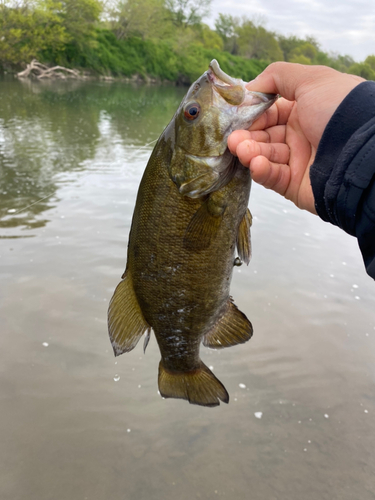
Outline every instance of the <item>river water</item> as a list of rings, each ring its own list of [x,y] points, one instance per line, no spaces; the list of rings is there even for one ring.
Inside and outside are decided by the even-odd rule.
[[[253,186],[250,205],[253,216],[253,257],[250,265],[235,269],[231,291],[237,304],[253,322],[254,336],[249,343],[218,352],[202,348],[202,357],[228,389],[231,403],[211,409],[194,406],[180,400],[164,400],[158,395],[157,378],[159,351],[153,338],[144,356],[140,343],[134,351],[115,359],[107,336],[106,315],[109,300],[125,266],[127,240],[138,184],[154,142],[170,119],[185,90],[172,87],[135,87],[119,83],[79,82],[41,83],[9,80],[0,81],[0,343],[1,347],[0,380],[0,499],[5,500],[187,500],[195,499],[268,500],[369,500],[375,498],[375,284],[365,271],[355,239],[259,186]]]

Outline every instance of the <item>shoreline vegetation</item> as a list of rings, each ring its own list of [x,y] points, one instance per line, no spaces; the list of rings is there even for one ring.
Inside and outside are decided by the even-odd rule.
[[[315,38],[311,36],[301,39],[292,35],[287,37],[266,29],[264,21],[219,14],[213,30],[203,21],[209,13],[211,0],[0,0],[0,72],[14,74],[21,78],[32,77],[37,79],[56,78],[65,78],[116,80],[153,83],[169,83],[189,85],[204,72],[212,59],[217,59],[225,72],[245,80],[252,80],[270,63],[276,61],[286,61],[304,64],[322,64],[344,72],[355,74],[375,81],[375,55],[370,55],[362,62],[357,62],[349,56],[324,52]]]

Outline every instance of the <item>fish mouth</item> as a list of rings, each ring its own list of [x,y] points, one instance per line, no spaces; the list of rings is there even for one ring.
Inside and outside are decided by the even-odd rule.
[[[224,72],[220,67],[216,59],[213,59],[209,65],[209,68],[207,72],[208,77],[214,88],[218,93],[228,104],[236,106],[245,106],[270,103],[270,106],[277,99],[277,95],[273,94],[267,94],[259,92],[250,92],[245,87],[245,82],[240,79],[234,78]]]
[[[207,74],[209,79],[215,89],[229,104],[237,106],[244,102],[246,91],[243,80],[236,79],[226,74],[220,67],[216,59],[214,59],[210,62]]]

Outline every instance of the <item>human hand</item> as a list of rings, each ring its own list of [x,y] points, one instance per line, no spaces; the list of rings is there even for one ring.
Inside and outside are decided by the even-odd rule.
[[[253,124],[248,131],[240,130],[233,132],[228,139],[228,147],[233,154],[237,155],[242,164],[250,168],[253,180],[278,193],[295,203],[297,207],[316,213],[309,175],[310,169],[315,157],[318,145],[326,125],[341,102],[354,87],[365,80],[357,76],[341,73],[325,66],[310,66],[281,62],[271,64],[254,80],[246,85],[249,90],[279,94],[283,96],[257,120]]]

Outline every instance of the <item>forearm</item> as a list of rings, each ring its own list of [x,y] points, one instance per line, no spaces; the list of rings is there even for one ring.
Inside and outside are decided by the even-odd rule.
[[[324,220],[338,226],[350,234],[357,237],[368,274],[375,279],[375,82],[364,82],[353,89],[340,105],[329,122],[322,136],[314,163],[310,170],[310,178],[315,200],[315,205],[318,215]]]

